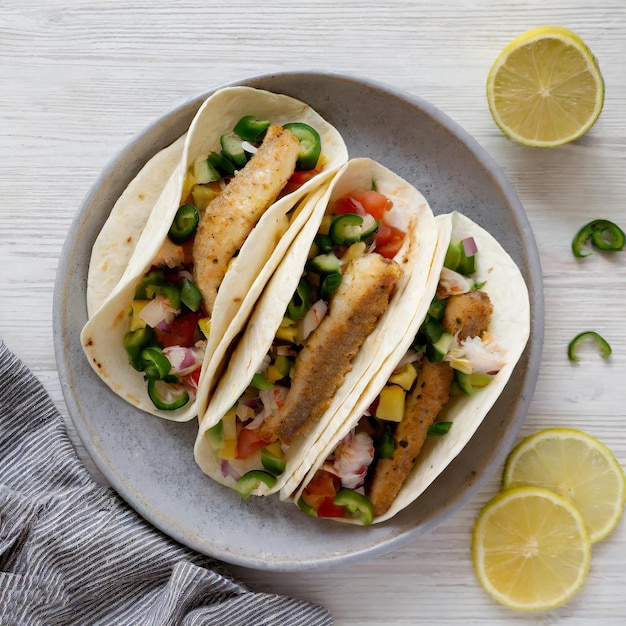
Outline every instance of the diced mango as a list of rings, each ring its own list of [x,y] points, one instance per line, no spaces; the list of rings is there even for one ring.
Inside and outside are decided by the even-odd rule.
[[[143,309],[151,300],[134,300],[131,305],[131,311],[130,330],[133,331],[146,327],[146,322],[138,316]]]
[[[210,183],[205,185],[195,185],[191,190],[192,198],[197,209],[202,212],[206,210],[211,201],[220,193],[220,187],[214,183]]]
[[[211,324],[211,319],[207,317],[208,318],[201,318],[198,322],[199,327],[204,336],[208,338],[210,332]]]
[[[378,406],[376,410],[376,417],[382,420],[397,422],[401,422],[404,416],[405,402],[406,391],[398,385],[386,385],[380,393]]]
[[[237,454],[237,437],[236,414],[236,407],[233,407],[226,413],[222,419],[223,429],[223,446],[219,451],[219,456],[221,459],[232,460],[236,458]]]
[[[346,264],[351,261],[359,258],[365,255],[367,247],[364,241],[360,241],[350,245],[350,246],[342,257],[342,263]]]
[[[412,363],[406,363],[390,376],[389,383],[398,385],[405,390],[410,390],[417,377],[417,371]]]

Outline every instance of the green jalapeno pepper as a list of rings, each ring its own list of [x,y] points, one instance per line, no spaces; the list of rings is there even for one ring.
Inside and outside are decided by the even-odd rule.
[[[321,153],[321,139],[319,134],[314,128],[304,123],[296,122],[283,125],[283,128],[288,130],[293,133],[300,143],[300,151],[296,165],[296,170],[303,171],[311,170],[315,168]]]
[[[371,502],[367,497],[352,489],[342,488],[333,499],[333,503],[338,506],[343,506],[352,515],[359,518],[365,526],[372,523],[374,515],[373,510],[373,506]]]
[[[308,282],[302,277],[297,287],[287,308],[287,316],[294,321],[298,321],[304,317],[311,306],[311,288]]]
[[[264,468],[273,475],[277,476],[283,473],[286,467],[286,458],[281,458],[272,453],[268,448],[262,448],[261,453],[261,462]]]
[[[189,400],[189,394],[182,386],[176,391],[168,383],[151,378],[148,381],[148,393],[151,400],[158,410],[175,410],[181,408],[186,405]]]
[[[448,433],[453,423],[449,421],[443,421],[441,422],[436,422],[429,426],[427,433],[429,435],[443,435]]]
[[[349,245],[361,241],[376,231],[380,224],[378,220],[368,220],[367,224],[362,216],[348,213],[340,215],[334,218],[329,230],[329,235],[334,243]]]
[[[246,115],[239,120],[233,129],[234,133],[243,139],[250,142],[254,142],[258,141],[269,127],[270,125],[270,121],[264,120],[259,120],[253,115]]]
[[[602,358],[606,359],[611,355],[612,351],[610,344],[600,335],[594,331],[584,331],[575,336],[569,344],[568,347],[568,358],[572,361],[581,361],[580,357],[577,356],[576,351],[579,344],[584,341],[590,339],[594,340],[597,344],[601,354]]]
[[[342,281],[342,275],[338,273],[333,273],[324,277],[324,278],[320,287],[320,297],[325,300],[328,301],[330,297],[334,292],[338,288]]]
[[[143,371],[148,379],[163,380],[169,373],[172,366],[168,358],[163,354],[161,349],[155,346],[151,346],[141,350],[139,356]]]
[[[621,251],[626,244],[626,235],[619,226],[608,220],[600,219],[592,221],[585,225],[578,231],[573,240],[571,245],[574,256],[581,258],[592,254],[592,250],[585,246],[591,239],[591,244],[599,250],[612,252]]]
[[[235,485],[235,490],[244,498],[248,498],[252,493],[256,489],[262,484],[264,484],[269,488],[273,487],[276,483],[277,479],[274,475],[262,470],[251,470],[238,479]]]
[[[150,342],[153,336],[153,332],[151,328],[147,326],[146,327],[127,332],[123,339],[123,344],[130,358],[130,361],[133,368],[139,371],[143,371],[143,366],[140,357],[141,352]]]
[[[201,293],[195,283],[189,279],[185,278],[181,287],[179,297],[180,301],[192,311],[195,312],[199,309],[202,299]]]
[[[168,235],[172,242],[179,244],[185,243],[194,235],[199,223],[199,213],[197,208],[190,204],[183,204],[177,211],[172,224],[169,230]]]

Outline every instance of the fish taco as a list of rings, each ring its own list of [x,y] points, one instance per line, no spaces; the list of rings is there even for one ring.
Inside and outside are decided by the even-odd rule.
[[[463,215],[453,213],[436,217],[445,251],[426,291],[428,304],[425,314],[408,327],[409,332],[386,362],[373,353],[370,381],[365,392],[346,401],[338,415],[334,431],[328,430],[314,454],[315,460],[294,496],[294,501],[305,513],[349,523],[366,525],[387,520],[418,498],[466,445],[502,391],[525,347],[530,329],[529,297],[522,275],[514,262],[491,235]],[[390,323],[404,324],[411,305],[401,300]],[[287,487],[282,494],[286,498],[291,490]]]
[[[347,150],[339,132],[309,106],[290,97],[244,86],[219,90],[202,104],[185,136],[145,166],[122,197],[99,236],[91,260],[87,290],[90,317],[81,334],[82,346],[95,372],[116,393],[138,408],[169,420],[186,421],[203,412],[227,352],[249,316],[260,293],[299,231],[303,228],[315,203],[309,200],[347,160]],[[138,218],[132,214],[137,204],[132,198],[155,197],[154,187],[163,188],[150,211],[141,203]],[[111,262],[118,252],[123,261]]]
[[[362,158],[349,161],[335,176],[313,210],[306,227],[299,234],[262,295],[242,337],[235,348],[201,422],[195,446],[195,458],[203,472],[244,496],[274,493],[304,476],[314,446],[328,429],[334,429],[334,417],[346,398],[365,387],[365,377],[374,356],[384,360],[404,337],[406,330],[389,322],[400,302],[405,302],[411,315],[423,308],[423,295],[428,283],[439,234],[431,209],[423,196],[407,182],[373,160]]]

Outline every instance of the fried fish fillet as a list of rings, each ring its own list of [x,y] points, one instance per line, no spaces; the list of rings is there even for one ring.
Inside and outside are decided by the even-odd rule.
[[[489,325],[493,308],[488,294],[480,290],[473,290],[466,293],[452,296],[448,298],[442,322],[442,326],[446,332],[454,335],[458,332],[458,339],[461,341],[469,337],[481,336],[487,329]]]
[[[260,147],[243,168],[238,171],[223,191],[209,205],[201,220],[193,242],[194,280],[202,295],[205,310],[211,314],[218,290],[231,259],[240,248],[262,215],[274,202],[294,171],[300,148],[299,142],[291,132],[279,126],[270,126]]]
[[[351,361],[388,307],[390,297],[402,271],[398,264],[377,254],[368,254],[353,261],[347,266],[340,285],[331,301],[328,314],[307,340],[296,361],[292,384],[282,407],[275,413],[267,417],[259,429],[259,437],[268,442],[278,440],[290,445],[301,433],[306,433],[310,426],[320,419],[343,382],[345,376],[352,366]]]
[[[375,468],[368,494],[373,506],[375,516],[383,515],[392,504],[413,467],[426,439],[429,427],[436,421],[438,415],[449,399],[453,370],[447,362],[435,364],[423,358],[421,369],[415,384],[405,401],[405,416],[396,428],[394,435],[395,448],[392,457],[380,459]]]

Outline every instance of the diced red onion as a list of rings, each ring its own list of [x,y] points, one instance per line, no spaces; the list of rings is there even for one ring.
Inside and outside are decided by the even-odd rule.
[[[226,477],[231,477],[235,480],[238,480],[241,476],[232,466],[227,460],[222,460],[220,468],[223,476]]]
[[[461,243],[462,243],[466,257],[470,257],[476,254],[478,250],[476,243],[473,237],[468,237],[463,239]]]
[[[164,322],[170,323],[174,318],[178,312],[177,310],[172,307],[169,301],[165,297],[158,295],[145,306],[138,315],[139,318],[146,322],[146,324],[153,328]]]

